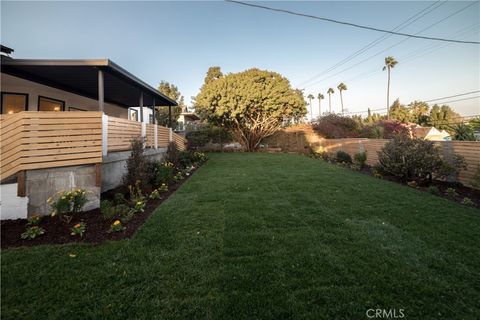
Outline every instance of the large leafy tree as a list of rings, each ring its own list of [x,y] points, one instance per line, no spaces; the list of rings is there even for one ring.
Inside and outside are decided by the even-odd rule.
[[[343,82],[341,83],[337,86],[337,88],[339,91],[340,96],[341,100],[341,113],[344,114],[344,110],[343,97],[342,92],[348,89],[347,88],[347,87]]]
[[[461,117],[458,113],[454,112],[450,106],[446,105],[438,106],[440,105],[435,104],[430,111],[427,123],[432,126],[436,127],[438,129],[444,129],[450,132],[452,132],[451,126],[452,124],[460,122]]]
[[[195,108],[202,118],[207,119],[210,123],[228,128],[247,151],[252,151],[257,149],[262,139],[273,134],[283,125],[298,121],[305,116],[307,112],[303,94],[300,90],[292,89],[289,81],[278,73],[253,68],[242,72],[223,75],[212,81],[205,82],[195,100]]]
[[[390,83],[391,69],[395,67],[395,65],[398,63],[393,56],[389,56],[385,58],[385,66],[383,67],[383,71],[387,70],[388,75],[387,90],[387,118],[391,117],[390,116],[389,109],[389,99]]]
[[[171,107],[171,127],[176,128],[178,124],[178,119],[182,110],[186,108],[184,101],[184,98],[179,91],[178,87],[166,81],[161,81],[159,85],[158,90],[162,93],[178,103],[179,106]],[[169,126],[169,110],[168,106],[157,106],[156,119],[157,117],[157,124],[164,126]]]
[[[411,117],[410,113],[409,108],[404,105],[400,103],[399,99],[396,99],[389,109],[389,113],[390,119],[393,119],[403,123],[406,123],[411,122]]]

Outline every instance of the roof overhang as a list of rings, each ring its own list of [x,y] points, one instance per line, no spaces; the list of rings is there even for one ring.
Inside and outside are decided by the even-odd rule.
[[[140,96],[143,92],[143,106],[153,106],[155,101],[155,106],[177,106],[176,102],[158,91],[116,64],[108,59],[86,60],[44,60],[22,59],[14,59],[2,56],[1,59],[1,72],[87,97],[98,100],[98,70],[102,70],[104,75],[104,102],[117,104],[126,107],[139,106]]]

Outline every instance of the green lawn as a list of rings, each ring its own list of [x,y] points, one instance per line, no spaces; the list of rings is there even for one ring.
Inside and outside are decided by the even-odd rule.
[[[1,265],[1,310],[3,319],[165,319],[169,318],[262,319],[303,318],[318,319],[367,319],[365,312],[370,308],[403,309],[407,319],[477,319],[480,313],[480,211],[406,187],[353,172],[302,156],[281,154],[213,154],[204,166],[149,218],[133,239],[99,245],[60,245],[3,250]]]

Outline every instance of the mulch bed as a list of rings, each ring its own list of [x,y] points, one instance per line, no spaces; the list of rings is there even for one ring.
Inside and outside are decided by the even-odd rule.
[[[182,184],[192,176],[198,168],[192,170],[190,175],[175,184],[169,185],[169,191],[161,193],[162,199],[156,200],[148,199],[144,212],[138,213],[129,221],[123,224],[126,228],[124,231],[107,233],[113,221],[106,220],[101,216],[99,208],[77,214],[73,217],[72,221],[68,224],[59,217],[44,216],[39,224],[46,232],[32,240],[21,239],[21,234],[25,231],[27,223],[27,219],[6,220],[1,221],[0,225],[1,229],[1,249],[5,248],[25,246],[33,246],[45,244],[86,243],[93,243],[98,244],[108,240],[119,240],[132,237],[140,226],[141,226],[157,207],[179,188]],[[70,228],[80,221],[86,222],[86,230],[82,237],[70,235]],[[101,195],[102,200],[106,199],[112,200],[115,193],[120,192],[125,194],[125,188],[120,187],[106,192]]]
[[[476,208],[480,208],[480,190],[473,189],[458,183],[436,180],[434,180],[430,186],[418,186],[411,187],[416,189],[422,191],[429,193],[429,187],[432,186],[436,186],[441,194],[436,194],[437,196],[445,198],[449,200],[461,203],[464,198],[468,198],[474,202],[476,206]],[[409,185],[402,181],[397,177],[393,176],[382,176],[382,180],[383,179],[405,185]],[[355,171],[372,176],[374,176],[371,166],[365,166],[361,171]],[[447,195],[445,191],[449,188],[454,188],[458,196],[453,198]]]

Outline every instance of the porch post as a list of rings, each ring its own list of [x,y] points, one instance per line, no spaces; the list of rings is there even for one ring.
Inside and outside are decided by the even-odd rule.
[[[100,68],[98,71],[98,103],[99,111],[103,112],[104,110],[104,77],[103,72]]]
[[[153,124],[156,124],[157,120],[156,122],[155,102],[155,97],[153,97],[152,116],[153,114]]]
[[[140,107],[140,120],[143,124],[143,92],[141,92],[140,97],[139,103]]]
[[[171,106],[168,106],[169,113],[168,114],[168,127],[171,128],[172,126],[172,117],[171,110]]]

